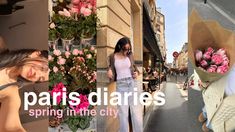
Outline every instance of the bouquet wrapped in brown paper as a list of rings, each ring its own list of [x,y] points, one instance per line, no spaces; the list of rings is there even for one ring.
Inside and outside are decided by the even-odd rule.
[[[229,72],[229,71],[232,67],[235,61],[235,35],[233,32],[226,29],[221,26],[218,22],[214,21],[202,20],[202,19],[197,13],[194,9],[192,11],[189,18],[189,30],[188,34],[189,38],[189,45],[188,50],[189,54],[189,58],[194,67],[202,82],[211,82],[215,81],[219,79]],[[221,72],[221,67],[223,67],[221,60],[220,60],[215,63],[215,61],[211,60],[210,59],[215,55],[214,59],[220,58],[219,54],[221,54],[221,50],[223,51],[223,55],[228,59],[226,60],[227,64],[226,70],[225,70]],[[202,56],[202,61],[200,55],[201,51],[205,53],[206,54]],[[209,55],[207,53],[208,51],[212,51],[213,53]],[[210,56],[207,59],[206,55]],[[222,62],[225,62],[223,59]]]

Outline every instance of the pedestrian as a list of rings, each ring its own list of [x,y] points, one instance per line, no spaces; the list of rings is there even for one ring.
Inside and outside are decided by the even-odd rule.
[[[112,81],[116,81],[116,91],[120,93],[122,95],[120,100],[124,100],[124,95],[125,93],[134,92],[134,87],[136,87],[136,79],[139,73],[139,72],[135,65],[134,64],[133,54],[131,48],[131,44],[129,38],[125,37],[119,39],[115,47],[115,49],[114,53],[110,54],[108,58],[108,68],[107,75]],[[122,105],[118,105],[118,109],[119,127],[120,125],[119,131],[122,132],[128,132],[129,130],[129,110],[130,110],[133,132],[141,132],[143,131],[142,120],[142,112],[141,114],[142,109],[138,105],[134,105],[133,102],[133,96],[129,96],[128,99],[128,105],[124,105],[122,101]]]
[[[23,49],[17,50],[12,51],[8,50],[4,50],[0,52],[0,80],[0,131],[3,132],[14,131],[21,132],[25,132],[20,121],[19,113],[19,109],[21,104],[21,100],[19,94],[19,89],[26,83],[33,82],[31,83],[38,82],[47,81],[48,79],[49,72],[47,56],[47,51],[41,51],[33,49]]]

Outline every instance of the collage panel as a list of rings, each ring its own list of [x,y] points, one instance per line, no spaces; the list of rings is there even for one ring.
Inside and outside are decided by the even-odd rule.
[[[149,93],[150,95],[146,101],[151,103],[147,103],[144,107],[144,132],[157,131],[163,132],[180,131],[188,131],[188,57],[187,22],[187,9],[188,5],[187,1],[175,1],[167,2],[163,0],[150,1],[146,0],[143,3],[143,76],[143,87],[144,91]]]
[[[49,107],[49,113],[48,132],[70,131],[74,132],[81,131],[86,131],[95,132],[97,128],[96,108],[100,97],[96,96],[97,91],[96,86],[97,53],[96,48],[96,37],[97,27],[99,26],[96,8],[96,0],[83,0],[61,1],[55,1],[49,0],[49,13],[48,34],[49,58],[48,56],[50,70],[49,81],[49,89],[51,104]]]
[[[48,36],[47,31],[48,12],[47,7],[47,0],[35,1],[0,1],[0,75],[0,132],[17,131],[23,132],[30,131],[38,132],[47,131],[48,127],[48,119],[46,115],[38,117],[35,116],[35,110],[42,110],[48,108],[44,105],[41,105],[38,101],[39,93],[48,91],[48,76],[49,72],[48,65],[48,50],[47,40]]]
[[[102,104],[98,107],[98,111],[109,110],[113,113],[108,112],[106,116],[98,114],[97,119],[97,131],[105,131],[110,132],[117,131],[121,131],[125,132],[130,131],[134,131],[139,132],[143,131],[143,106],[139,102],[139,98],[142,91],[142,50],[143,46],[142,37],[142,1],[138,0],[132,0],[128,1],[124,0],[119,1],[101,0],[97,0],[97,7],[98,17],[100,15],[101,27],[98,31],[97,38],[97,88],[101,88],[102,92]]]
[[[234,51],[235,43],[234,39],[235,23],[235,17],[234,16],[235,10],[230,6],[235,4],[232,0],[219,1],[219,0],[210,1],[204,0],[205,1],[197,0],[189,0],[189,6],[188,15],[189,23],[188,27],[189,45],[189,82],[190,86],[189,91],[189,106],[188,104],[190,121],[190,129],[194,132],[202,131],[227,132],[231,132],[235,131],[234,121],[235,123],[234,103],[235,99],[234,92],[235,94],[234,77],[234,58],[235,56]]]

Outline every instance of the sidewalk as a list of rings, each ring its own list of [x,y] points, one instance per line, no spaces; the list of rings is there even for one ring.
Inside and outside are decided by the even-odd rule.
[[[152,111],[157,110],[159,106],[154,105],[153,101],[149,106],[145,106],[145,111],[143,121],[143,125],[144,127],[143,128],[145,129],[147,123],[150,116],[152,112]],[[160,90],[157,90],[150,94],[152,94],[152,95],[157,92],[162,91],[160,92],[164,92],[166,86],[166,82],[162,82],[160,86]]]
[[[173,82],[167,82],[165,86],[162,90],[165,94],[165,98],[166,102],[165,105],[161,106],[156,106],[152,108],[147,119],[147,116],[144,121],[144,132],[171,132],[174,130],[181,131],[179,132],[187,131],[188,129],[188,124],[187,126],[188,120],[187,105],[188,101],[187,101],[183,98],[182,98],[175,81]]]
[[[183,85],[185,84],[181,83],[177,83],[176,85],[178,89],[179,90],[182,97],[186,100],[188,100],[188,90],[186,89],[187,90],[183,90]]]

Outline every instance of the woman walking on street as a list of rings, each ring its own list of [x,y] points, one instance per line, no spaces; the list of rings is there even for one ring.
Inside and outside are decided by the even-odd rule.
[[[122,104],[118,106],[118,110],[119,124],[120,128],[119,131],[122,132],[128,132],[129,130],[129,108],[130,110],[131,118],[132,122],[132,126],[133,132],[141,132],[143,131],[142,124],[142,114],[141,110],[143,110],[138,105],[134,105],[133,100],[133,96],[129,96],[127,106],[124,102],[124,95],[125,93],[134,92],[134,88],[136,87],[136,83],[135,79],[136,79],[139,73],[138,69],[135,67],[134,62],[133,55],[131,49],[131,44],[129,38],[125,37],[121,38],[121,40],[120,38],[115,47],[115,51],[109,56],[108,63],[108,69],[107,74],[109,78],[113,81],[116,81],[116,91],[120,93],[121,95]]]

